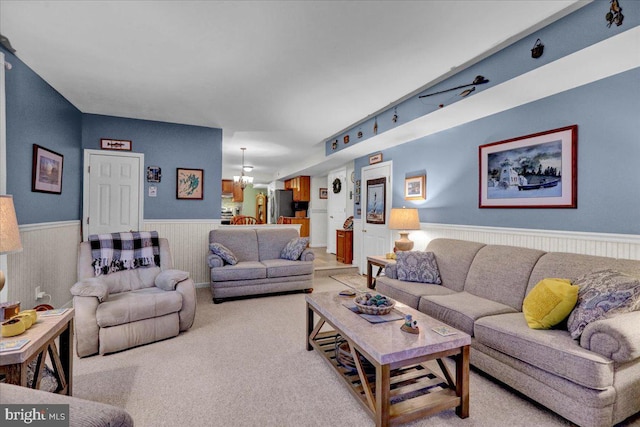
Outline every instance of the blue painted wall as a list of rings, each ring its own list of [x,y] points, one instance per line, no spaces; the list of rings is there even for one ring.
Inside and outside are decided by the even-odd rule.
[[[132,140],[132,151],[145,154],[145,171],[147,166],[159,166],[162,171],[161,183],[145,183],[144,219],[205,219],[220,218],[221,204],[222,129],[219,129],[99,115],[84,114],[82,125],[82,149],[100,149],[100,138],[113,139]],[[204,200],[177,200],[176,195],[176,178],[177,168],[204,169]],[[157,189],[157,197],[148,197],[148,185],[155,185]]]
[[[6,73],[7,146],[7,193],[13,195],[19,224],[29,224],[82,219],[82,181],[83,149],[100,149],[100,138],[133,140],[133,151],[145,153],[145,166],[153,165],[162,167],[163,179],[157,184],[158,194],[156,198],[147,197],[149,183],[145,183],[144,219],[220,219],[221,193],[222,129],[86,114],[82,113],[14,55],[3,49],[4,56],[14,67]],[[64,156],[62,194],[31,192],[32,158],[32,144],[37,144]],[[176,200],[176,171],[177,167],[204,169],[204,200]]]
[[[7,193],[13,195],[17,218],[20,224],[73,220],[81,219],[81,200],[82,189],[79,175],[82,163],[81,152],[81,127],[82,113],[20,60],[2,48],[6,60],[12,64],[13,68],[5,73],[6,92],[7,178]],[[64,156],[63,166],[62,193],[56,194],[35,192],[31,192],[33,144],[37,144]]]
[[[640,153],[640,69],[635,69],[587,85],[382,151],[384,161],[393,160],[393,207],[414,206],[419,208],[421,222],[630,234],[640,234],[640,176],[637,164]],[[578,209],[478,209],[478,146],[485,144],[566,126],[578,124]],[[640,2],[626,2],[624,26],[607,28],[603,18],[610,2],[596,1],[542,30],[530,40],[519,42],[474,65],[464,72],[466,79],[454,76],[433,89],[455,86],[480,74],[494,80],[493,76],[499,76],[496,83],[529,70],[521,64],[532,61],[529,51],[538,36],[546,43],[545,52],[541,60],[550,54],[555,60],[557,55],[563,56],[585,46],[577,41],[584,37],[589,45],[640,24]],[[404,200],[404,180],[409,172],[427,170],[427,200],[419,203]],[[368,165],[368,155],[354,161],[359,180],[360,167]],[[391,123],[392,110],[384,112],[385,122]],[[383,120],[378,116],[379,130]],[[350,133],[358,132],[356,126]]]

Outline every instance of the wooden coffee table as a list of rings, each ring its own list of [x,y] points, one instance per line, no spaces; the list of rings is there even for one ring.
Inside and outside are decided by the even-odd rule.
[[[397,303],[395,308],[403,314],[411,314],[418,323],[420,330],[419,334],[411,334],[401,331],[402,320],[373,324],[346,308],[343,303],[353,301],[334,292],[309,294],[305,296],[307,307],[307,350],[317,349],[344,380],[348,388],[373,418],[378,426],[387,426],[407,422],[454,407],[459,418],[467,418],[469,414],[469,356],[470,336],[460,331],[451,336],[441,336],[430,329],[444,324],[403,304]],[[348,342],[356,371],[339,362],[336,358],[336,339],[338,335]],[[449,356],[455,358],[456,370],[455,381],[442,359]],[[438,374],[430,369],[424,362],[436,359],[439,370]],[[320,318],[314,326],[314,314]],[[334,330],[326,330],[325,324],[330,325]]]

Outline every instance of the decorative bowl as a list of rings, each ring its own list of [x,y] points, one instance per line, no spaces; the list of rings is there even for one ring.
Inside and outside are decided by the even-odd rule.
[[[390,305],[382,306],[371,306],[363,304],[364,299],[365,299],[364,295],[358,295],[354,300],[354,302],[359,311],[364,314],[378,315],[382,315],[389,314],[393,309],[395,305],[395,301],[390,298],[386,299],[392,303]]]

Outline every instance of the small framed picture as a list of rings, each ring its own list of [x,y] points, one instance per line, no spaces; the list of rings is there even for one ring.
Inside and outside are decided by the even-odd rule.
[[[147,167],[147,182],[161,182],[161,168],[158,166],[151,166]]]
[[[369,163],[370,165],[382,162],[383,158],[383,157],[382,153],[379,153],[369,156]]]
[[[177,199],[203,200],[204,169],[195,169],[177,168],[177,189],[176,191]]]
[[[61,194],[62,188],[63,166],[64,156],[33,143],[32,176],[32,192],[39,192]]]
[[[405,200],[426,200],[426,175],[420,175],[413,177],[405,178]]]
[[[113,150],[132,151],[132,140],[122,140],[104,139],[100,139],[100,145],[101,149],[108,150]]]
[[[328,199],[328,188],[319,188],[319,198],[322,199]]]

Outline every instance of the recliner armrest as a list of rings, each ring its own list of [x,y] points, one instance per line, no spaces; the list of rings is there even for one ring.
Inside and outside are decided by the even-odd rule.
[[[101,302],[107,301],[109,293],[108,286],[104,282],[97,278],[87,278],[89,279],[84,279],[74,284],[70,290],[71,294],[74,296],[94,297],[98,298],[98,301]]]
[[[189,273],[185,271],[176,269],[168,269],[160,272],[156,277],[154,282],[155,286],[166,291],[172,291],[176,289],[176,285],[181,282],[189,278]]]

